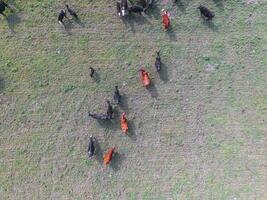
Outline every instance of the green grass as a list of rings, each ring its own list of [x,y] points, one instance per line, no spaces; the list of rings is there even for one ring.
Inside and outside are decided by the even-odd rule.
[[[0,193],[1,199],[178,199],[266,199],[264,169],[266,161],[265,151],[267,98],[266,19],[266,0],[248,6],[244,1],[179,1],[178,6],[170,2],[158,1],[146,17],[132,16],[124,22],[117,17],[114,2],[73,0],[68,3],[77,10],[84,27],[74,23],[67,32],[56,23],[57,13],[63,6],[62,2],[47,0],[12,1],[16,9],[15,15],[8,11],[10,23],[0,16],[1,47],[0,56]],[[87,111],[105,112],[105,99],[112,99],[114,86],[118,84],[127,104],[116,108],[119,114],[125,110],[133,128],[132,135],[128,137],[121,133],[117,119],[109,124],[102,124],[88,118]],[[110,167],[102,165],[101,155],[89,160],[86,152],[90,134],[97,137],[103,152],[115,145],[119,154]],[[211,24],[203,23],[196,8],[200,3],[205,4],[215,12],[215,18]],[[149,72],[155,87],[146,91],[140,83],[138,70],[144,66]],[[167,8],[171,13],[172,32],[168,33],[163,31],[160,13],[161,8]],[[157,50],[161,51],[163,64],[162,79],[154,70],[155,54]],[[98,71],[99,81],[93,81],[89,76],[89,67],[93,67]]]

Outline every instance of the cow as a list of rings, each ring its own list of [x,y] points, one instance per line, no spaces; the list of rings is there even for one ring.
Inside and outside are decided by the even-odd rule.
[[[128,4],[127,0],[121,0],[121,16],[124,16],[128,14]]]
[[[58,19],[59,24],[66,26],[65,25],[64,23],[63,20],[66,16],[67,19],[66,12],[65,10],[62,10],[59,12]]]
[[[170,17],[169,19],[170,15],[169,12],[164,9],[162,9],[162,20],[165,30],[167,30],[170,26]]]
[[[91,135],[90,138],[88,147],[88,150],[87,150],[89,158],[91,158],[94,154],[95,150],[94,139]]]
[[[114,101],[118,104],[122,103],[121,102],[121,98],[122,98],[118,89],[118,86],[115,86],[114,97]]]
[[[111,162],[113,154],[114,154],[115,148],[116,147],[113,147],[109,149],[107,153],[103,156],[104,164],[107,165]]]
[[[155,67],[158,73],[161,69],[161,62],[160,51],[155,52],[157,53],[157,55],[155,63]]]
[[[207,8],[201,5],[197,8],[200,10],[201,16],[203,16],[207,18],[209,20],[210,20],[215,16],[213,12],[212,12]]]
[[[75,18],[77,20],[78,20],[78,16],[76,12],[70,8],[68,4],[64,5],[66,6],[67,10],[71,16]]]
[[[139,13],[141,15],[142,12],[144,12],[144,8],[142,6],[136,5],[134,5],[129,8],[129,12],[132,13],[132,12],[135,13]]]
[[[141,80],[143,84],[144,88],[145,87],[149,86],[151,81],[150,82],[150,78],[148,72],[143,69],[140,69],[141,75]]]
[[[8,4],[1,0],[0,1],[0,14],[4,16],[5,17],[7,16],[2,12],[4,12],[6,7],[10,9],[12,11]]]
[[[113,108],[109,100],[107,100],[108,107],[107,110],[107,115],[109,119],[112,119],[113,112],[114,114]]]
[[[91,67],[89,68],[90,70],[90,77],[93,78],[95,73],[95,69]]]
[[[128,121],[126,117],[126,113],[124,111],[121,116],[121,120],[120,118],[121,124],[121,129],[123,133],[127,134],[128,132],[128,128],[129,130],[128,125]]]
[[[121,9],[121,5],[118,1],[116,4],[117,8],[117,12],[118,16],[122,16]]]
[[[144,8],[144,12],[146,12],[146,10],[150,7],[152,7],[152,5],[154,2],[154,0],[141,0],[140,2],[143,8]]]

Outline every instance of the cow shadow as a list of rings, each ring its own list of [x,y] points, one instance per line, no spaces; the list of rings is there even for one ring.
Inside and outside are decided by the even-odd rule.
[[[169,81],[168,69],[166,65],[163,63],[161,65],[161,69],[159,73],[159,76],[161,80],[165,82],[165,83]]]
[[[95,155],[96,159],[99,163],[100,164],[102,165],[103,163],[103,150],[101,148],[99,141],[95,138],[94,137],[95,141],[95,147],[96,151]]]
[[[5,86],[5,82],[4,78],[0,76],[0,94],[3,93]]]
[[[129,113],[129,109],[128,98],[124,93],[122,96],[122,100],[120,106],[126,113]]]
[[[137,136],[135,130],[136,132],[136,127],[134,121],[135,120],[128,120],[128,128],[129,128],[127,136],[129,136],[129,138],[135,141],[137,140]]]
[[[19,24],[21,21],[21,19],[18,14],[14,13],[12,13],[6,17],[7,22],[9,29],[12,33],[15,33],[14,28],[15,30],[15,26]]]
[[[97,121],[99,125],[107,130],[116,130],[120,129],[120,124],[118,122],[120,119],[119,112],[117,108],[115,107],[114,109],[113,118],[109,120],[97,120]]]
[[[114,154],[112,158],[112,160],[110,164],[110,166],[115,172],[119,170],[121,166],[122,162],[125,158],[125,155],[121,153],[117,152],[114,152]]]
[[[210,29],[215,32],[218,32],[218,27],[214,24],[212,20],[203,20],[203,22],[202,22],[204,26],[208,27]]]
[[[85,24],[79,19],[81,18],[76,18],[78,19],[74,19],[74,22],[83,28],[85,27]]]
[[[158,96],[157,88],[156,88],[154,83],[152,80],[151,83],[149,86],[150,87],[145,88],[149,91],[150,95],[154,98],[157,98]]]
[[[89,76],[94,82],[99,83],[100,81],[100,76],[98,72],[96,70],[93,75],[93,77],[90,77],[90,75]],[[90,72],[88,73],[90,74]]]
[[[72,34],[71,31],[74,27],[74,25],[72,21],[68,20],[68,22],[65,22],[64,26],[65,30],[69,36],[70,35]]]
[[[133,13],[134,14],[130,14],[126,16],[122,17],[122,20],[126,27],[129,27],[134,34],[135,32],[135,25],[139,26],[145,24],[152,24],[142,15],[141,15]]]
[[[172,26],[170,26],[166,31],[167,34],[171,40],[176,41],[177,41],[177,38],[174,30]]]

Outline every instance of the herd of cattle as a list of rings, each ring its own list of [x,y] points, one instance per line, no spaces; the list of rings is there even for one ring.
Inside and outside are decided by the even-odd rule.
[[[148,8],[152,8],[153,4],[154,4],[154,0],[140,0],[138,4],[129,5],[127,0],[121,0],[121,2],[117,2],[117,12],[118,16],[123,17],[132,13],[137,13],[141,14],[142,12],[146,12]],[[114,110],[110,101],[107,99],[107,109],[106,113],[93,113],[89,112],[88,115],[93,118],[97,120],[104,120],[104,121],[113,119]],[[144,87],[148,87],[151,83],[150,78],[148,73],[145,69],[141,68],[140,71],[140,75],[141,81]],[[122,132],[126,134],[128,133],[128,121],[126,117],[126,113],[124,111],[120,118],[120,123]],[[201,15],[208,19],[206,20],[210,20],[214,17],[214,13],[207,8],[203,6],[199,6],[198,8],[200,11]],[[169,13],[163,9],[161,15],[163,24],[165,29],[168,29],[170,25]],[[111,161],[116,147],[113,147],[108,150],[108,152],[103,156],[104,164],[109,164]],[[89,141],[88,150],[88,156],[91,157],[95,154],[95,139],[91,136]],[[160,74],[162,62],[161,61],[160,53],[158,50],[156,53],[155,66],[156,71]],[[122,97],[119,91],[118,86],[115,86],[115,89],[113,99],[119,106],[122,102]],[[65,26],[63,19],[66,18],[68,19],[66,10],[62,9],[59,13],[58,18],[58,22]],[[9,8],[12,11],[11,7],[6,3],[2,0],[0,0],[0,13],[5,17],[7,16],[4,14],[5,8]],[[65,5],[68,12],[74,19],[78,20],[78,14],[67,5]],[[95,74],[95,70],[90,66],[90,77],[94,78]]]

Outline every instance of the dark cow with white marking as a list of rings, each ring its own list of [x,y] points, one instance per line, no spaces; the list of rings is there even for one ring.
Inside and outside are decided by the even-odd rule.
[[[59,24],[64,25],[65,25],[63,21],[63,20],[66,16],[67,19],[66,12],[65,10],[61,10],[58,16],[58,20]]]

